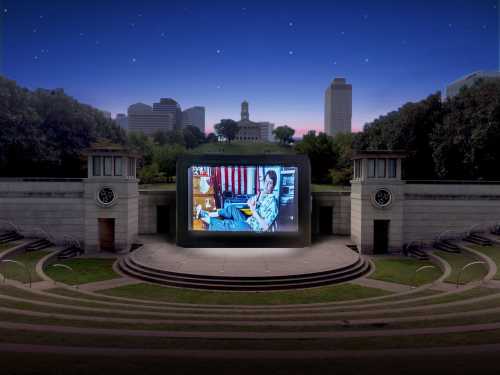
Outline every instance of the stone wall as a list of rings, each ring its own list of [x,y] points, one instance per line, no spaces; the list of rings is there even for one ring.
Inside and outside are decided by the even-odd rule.
[[[23,235],[30,237],[42,236],[42,229],[53,237],[57,242],[62,242],[67,234],[82,242],[84,238],[84,191],[83,180],[79,179],[0,179],[0,227],[6,228],[5,221],[12,221],[19,229]]]
[[[500,222],[500,184],[418,184],[406,183],[404,191],[404,223],[403,230],[405,243],[421,240],[427,242],[432,242],[442,233],[446,231],[466,232],[472,227],[478,225],[486,226]]]

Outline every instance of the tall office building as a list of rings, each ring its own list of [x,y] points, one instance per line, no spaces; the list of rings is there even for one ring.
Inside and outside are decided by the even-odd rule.
[[[453,82],[446,87],[446,97],[449,98],[456,96],[460,91],[461,88],[466,87],[470,87],[480,80],[488,81],[489,80],[500,79],[500,72],[494,71],[477,71],[459,79]]]
[[[182,112],[183,120],[183,126],[194,126],[201,130],[204,134],[205,130],[205,107],[198,106],[194,106],[185,110]]]
[[[326,134],[333,136],[339,133],[351,133],[352,111],[352,85],[346,83],[346,78],[335,78],[325,91],[325,107],[324,130]]]
[[[118,113],[116,116],[115,120],[118,125],[122,128],[124,129],[128,129],[128,116],[122,113]]]
[[[168,98],[161,98],[159,103],[153,103],[153,112],[159,112],[157,113],[167,114],[171,115],[174,119],[174,128],[179,130],[182,126],[182,111],[180,106],[174,99]]]
[[[158,131],[167,131],[175,129],[176,121],[176,110],[171,111],[165,110],[154,111],[152,107],[142,103],[136,103],[128,107],[128,120],[129,130],[132,131],[142,132],[147,135],[152,135]]]

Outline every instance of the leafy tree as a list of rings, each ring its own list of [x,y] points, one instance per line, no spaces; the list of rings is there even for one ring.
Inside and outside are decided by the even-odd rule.
[[[214,143],[218,141],[218,140],[217,136],[213,133],[212,132],[208,134],[206,138],[206,142],[209,143]]]
[[[500,180],[500,170],[498,166],[500,155],[500,80],[484,82],[479,82],[472,87],[462,89],[458,95],[444,102],[444,120],[436,126],[432,135],[433,158],[436,166],[436,172],[440,178],[455,179],[475,179]]]
[[[229,119],[222,119],[219,124],[215,124],[214,128],[216,132],[217,135],[220,136],[224,137],[228,142],[229,143],[235,138],[239,130],[239,127],[236,121]]]
[[[179,156],[185,153],[185,149],[182,145],[174,144],[176,145],[160,146],[155,146],[153,152],[153,164],[157,164],[160,172],[166,176],[176,176],[176,163]]]
[[[291,144],[293,141],[293,135],[295,134],[295,130],[292,128],[286,125],[282,126],[280,126],[274,129],[273,132],[274,137],[278,140],[280,144],[287,145]]]
[[[365,125],[363,132],[357,134],[354,139],[354,149],[359,150],[405,150],[408,154],[405,164],[406,178],[421,179],[430,179],[435,177],[434,161],[432,157],[431,136],[436,125],[442,121],[443,113],[440,95],[434,94],[417,103],[408,103],[399,109],[377,119]]]
[[[186,148],[191,149],[196,147],[201,144],[205,142],[205,136],[203,132],[198,128],[194,126],[187,126],[182,129],[182,131],[183,137]]]
[[[333,139],[333,148],[335,155],[335,164],[334,168],[330,169],[329,174],[331,178],[331,182],[335,185],[349,185],[353,173],[352,158],[353,154],[352,150],[352,146],[354,138],[354,135],[350,133],[338,133]]]
[[[311,163],[311,177],[313,182],[318,183],[330,183],[331,179],[329,172],[335,165],[335,161],[336,153],[333,138],[321,132],[317,136],[315,131],[310,131],[303,136],[302,140],[295,144],[296,153],[308,155]]]

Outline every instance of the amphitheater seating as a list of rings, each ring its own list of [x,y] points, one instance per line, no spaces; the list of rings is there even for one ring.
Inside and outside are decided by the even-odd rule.
[[[32,243],[27,247],[26,248],[26,252],[30,252],[44,249],[50,247],[54,245],[53,243],[46,239],[39,239]]]
[[[75,246],[69,246],[71,247],[67,247],[59,253],[58,254],[57,258],[60,260],[68,259],[74,257],[78,256],[83,254],[84,250],[79,247]]]
[[[3,244],[12,242],[23,238],[24,237],[17,232],[15,231],[8,231],[1,234],[0,235],[0,244]]]
[[[483,246],[490,246],[494,243],[491,240],[476,233],[474,233],[464,238],[464,241]]]
[[[460,253],[461,251],[459,247],[450,241],[448,240],[442,240],[440,241],[436,241],[433,245],[434,248],[440,250],[451,253]]]
[[[404,252],[408,257],[412,257],[417,259],[420,260],[429,260],[429,257],[427,253],[423,250],[422,246],[415,244],[411,244],[406,247]]]

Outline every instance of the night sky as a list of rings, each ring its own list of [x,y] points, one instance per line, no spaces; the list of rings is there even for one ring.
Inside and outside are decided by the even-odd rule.
[[[142,102],[150,105],[161,97],[173,97],[184,109],[194,105],[206,106],[208,130],[222,118],[240,119],[240,102],[245,99],[249,101],[251,120],[275,122],[276,126],[288,124],[301,134],[308,129],[323,130],[324,91],[334,77],[345,77],[353,86],[353,129],[361,129],[363,124],[410,101],[415,101],[444,88],[449,82],[477,70],[497,70],[499,65],[498,0],[424,0],[336,1],[332,0],[284,1],[110,1],[43,1],[3,0],[0,7],[3,24],[2,74],[28,88],[61,88],[80,101],[114,113],[125,112],[130,104]]]

